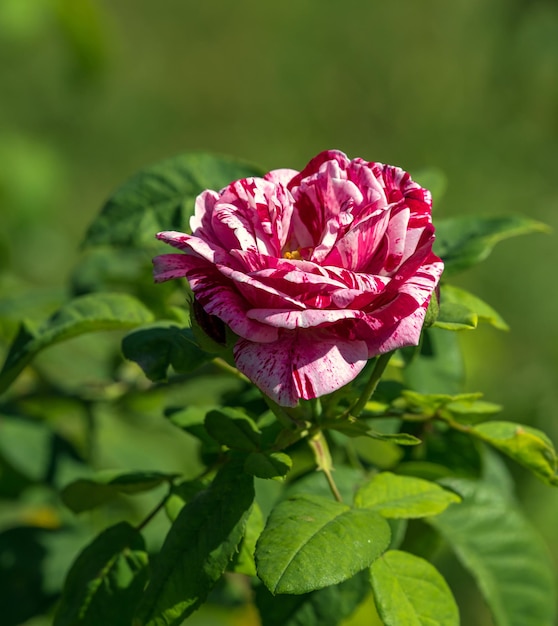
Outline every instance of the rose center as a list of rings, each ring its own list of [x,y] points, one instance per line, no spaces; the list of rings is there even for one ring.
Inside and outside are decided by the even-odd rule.
[[[283,256],[283,258],[294,260],[302,260],[302,256],[298,250],[294,250],[296,251],[286,251]]]

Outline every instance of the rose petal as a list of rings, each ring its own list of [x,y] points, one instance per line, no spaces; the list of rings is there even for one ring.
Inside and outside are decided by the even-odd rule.
[[[364,316],[365,314],[357,310],[337,310],[321,309],[303,310],[251,309],[247,314],[250,319],[256,320],[274,327],[288,329],[307,328],[325,325],[329,325],[340,320],[351,319]]]
[[[181,274],[187,278],[198,302],[208,314],[215,315],[230,326],[231,330],[239,336],[249,338],[255,341],[268,342],[275,341],[278,336],[278,330],[248,318],[247,313],[250,307],[246,301],[238,292],[233,284],[226,280],[214,265],[208,263],[204,260],[191,255],[182,255],[180,270],[185,273]],[[172,265],[176,260],[167,258],[181,255],[163,255],[154,259],[156,271],[162,271],[157,275],[161,277],[173,270]],[[167,280],[164,277],[159,280]]]
[[[234,349],[234,355],[237,367],[267,395],[282,406],[295,406],[300,398],[312,399],[337,390],[355,378],[365,365],[368,355],[367,345],[362,341],[345,341],[336,334],[325,331],[284,331],[274,343],[261,344],[245,340],[238,341]]]

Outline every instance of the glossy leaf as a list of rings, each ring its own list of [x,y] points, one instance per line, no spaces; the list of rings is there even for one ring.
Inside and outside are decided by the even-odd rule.
[[[369,589],[367,573],[363,571],[342,583],[306,594],[273,596],[264,585],[259,585],[256,590],[256,605],[260,613],[263,626],[338,626],[342,620],[352,614],[355,609],[364,599]]]
[[[237,549],[243,536],[247,520],[254,496],[253,479],[249,477],[235,464],[230,462],[220,470],[211,486],[181,509],[166,538],[154,567],[152,579],[144,594],[133,625],[163,626],[178,625],[200,606],[223,573]]]
[[[8,387],[30,361],[42,350],[55,344],[85,333],[106,330],[126,329],[151,322],[154,316],[140,301],[127,294],[97,293],[76,298],[62,307],[44,324],[37,330],[24,321],[21,325],[19,332],[12,344],[0,374],[0,393]]]
[[[558,459],[552,442],[545,434],[537,429],[511,422],[493,421],[477,425],[471,429],[471,433],[510,457],[533,472],[540,479],[552,485],[558,485],[557,471],[558,467]]]
[[[446,277],[464,270],[482,261],[487,257],[498,242],[514,236],[538,232],[548,232],[548,227],[542,223],[520,216],[506,216],[502,217],[488,216],[463,216],[436,221],[436,240],[433,248],[437,255],[441,257],[445,266],[444,273]]]
[[[441,574],[426,560],[406,552],[392,550],[387,552],[375,561],[370,568],[370,577],[377,609],[385,626],[459,626],[459,612],[451,591]]]
[[[364,509],[353,509],[341,503],[318,496],[302,495],[293,497],[278,504],[271,513],[256,548],[256,564],[259,577],[273,594],[302,594],[336,584],[348,579],[369,565],[389,546],[390,530],[386,521],[375,512]],[[352,545],[351,550],[347,550],[347,545]]]
[[[467,312],[473,327],[476,327],[479,321],[488,323],[500,330],[509,330],[508,326],[501,316],[488,304],[473,294],[463,289],[450,285],[444,284],[441,288],[440,303],[440,315],[435,325],[445,328],[449,327],[444,324],[448,321],[444,318],[444,314],[450,307],[460,308]]]
[[[101,471],[90,478],[76,480],[65,487],[61,493],[61,498],[65,505],[77,514],[97,507],[117,497],[118,494],[136,494],[151,490],[165,482],[169,482],[178,475],[156,472]]]
[[[282,478],[288,474],[292,466],[292,460],[287,454],[280,452],[275,452],[264,451],[260,452],[252,452],[247,457],[244,464],[244,468],[247,473],[262,479]]]
[[[432,326],[448,330],[470,330],[477,327],[478,317],[471,309],[457,302],[453,302],[445,300],[441,300],[437,319]]]
[[[253,420],[242,411],[230,408],[224,408],[208,412],[205,418],[205,426],[207,431],[216,441],[231,448],[248,451],[258,450],[261,437],[261,433]]]
[[[142,246],[153,243],[156,232],[167,230],[189,231],[189,218],[193,214],[195,197],[205,189],[219,190],[234,180],[251,176],[260,176],[264,173],[253,165],[228,157],[223,157],[200,153],[191,153],[177,156],[143,169],[125,183],[107,202],[88,230],[84,245]]]
[[[190,328],[181,328],[174,322],[162,322],[135,330],[125,336],[122,341],[122,350],[124,357],[137,363],[151,381],[155,382],[167,379],[169,367],[173,368],[176,373],[189,373],[204,364],[213,357],[199,348]]]
[[[382,472],[375,475],[369,481],[359,488],[355,496],[355,506],[376,511],[384,517],[389,518],[418,518],[440,514],[451,504],[460,502],[460,497],[432,482],[425,480],[408,476],[401,476],[388,472]]]
[[[54,621],[54,626],[97,626],[101,624],[131,624],[134,608],[141,597],[148,578],[148,557],[141,534],[126,522],[122,522],[105,530],[89,544],[77,558],[68,574],[58,609]]]
[[[536,626],[555,624],[555,596],[553,574],[546,549],[541,544],[540,539],[519,511],[506,495],[502,494],[499,486],[462,479],[448,479],[444,482],[461,493],[464,498],[462,503],[429,520],[430,524],[437,529],[450,545],[458,558],[475,579],[493,614],[497,626]]]

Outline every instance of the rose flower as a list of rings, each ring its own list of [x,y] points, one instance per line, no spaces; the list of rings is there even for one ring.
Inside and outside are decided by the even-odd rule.
[[[191,222],[192,235],[172,231],[159,233],[157,237],[186,253],[160,255],[154,259],[156,282],[186,276],[197,302],[207,314],[219,317],[238,337],[233,351],[237,368],[279,405],[295,406],[300,398],[312,399],[334,391],[353,380],[371,357],[418,342],[428,303],[443,270],[443,263],[432,251],[434,228],[431,221],[431,195],[398,167],[348,158],[340,151],[326,151],[313,158],[301,172],[287,169],[273,170],[263,177],[237,180],[218,192],[207,190],[198,196]]]

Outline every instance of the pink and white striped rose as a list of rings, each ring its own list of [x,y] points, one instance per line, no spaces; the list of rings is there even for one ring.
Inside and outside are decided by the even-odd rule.
[[[277,404],[294,407],[300,398],[311,399],[332,392],[354,379],[371,357],[418,342],[428,303],[443,270],[443,263],[432,251],[434,228],[431,221],[431,195],[400,168],[358,159],[349,160],[341,151],[325,151],[314,157],[301,172],[288,169],[273,170],[261,178],[249,178],[235,181],[219,192],[208,190],[198,196],[191,223],[192,235],[172,231],[159,233],[157,237],[185,253],[159,255],[154,260],[156,282],[186,276],[198,303],[209,314],[218,317],[239,336],[233,352],[237,367]]]

